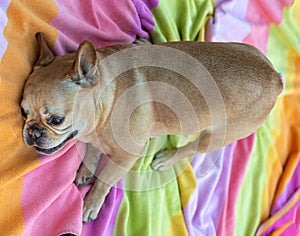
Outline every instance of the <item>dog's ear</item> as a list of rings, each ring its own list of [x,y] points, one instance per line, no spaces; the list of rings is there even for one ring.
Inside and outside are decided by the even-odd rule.
[[[84,40],[80,45],[76,55],[73,67],[73,72],[72,81],[84,88],[89,87],[93,87],[97,82],[99,72],[98,71],[98,56],[95,48],[92,42],[87,40]]]
[[[45,66],[49,64],[54,60],[54,56],[52,52],[50,50],[44,38],[44,37],[43,33],[39,32],[35,34],[35,36],[38,43],[38,48],[39,54],[38,59],[35,64],[34,67],[35,68],[41,67]]]

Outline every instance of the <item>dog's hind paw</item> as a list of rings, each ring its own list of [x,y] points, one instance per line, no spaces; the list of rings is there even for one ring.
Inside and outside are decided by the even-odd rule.
[[[176,149],[172,150],[164,150],[158,153],[155,157],[151,164],[152,169],[157,171],[161,171],[166,170],[172,167],[175,163],[173,158],[176,152]]]
[[[77,186],[83,186],[87,185],[91,183],[94,177],[94,175],[83,163],[77,173],[75,180],[76,181],[74,181]]]

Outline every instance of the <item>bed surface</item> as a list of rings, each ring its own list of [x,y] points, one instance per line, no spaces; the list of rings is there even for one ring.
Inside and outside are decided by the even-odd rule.
[[[296,0],[292,7],[289,0],[277,0],[272,2],[265,0],[217,0],[213,1],[197,0],[186,1],[174,0],[126,0],[82,1],[76,0],[36,1],[6,0],[0,2],[0,103],[0,228],[3,235],[58,235],[66,233],[77,235],[206,235],[237,235],[300,235],[300,229],[300,93],[300,2]],[[151,39],[154,43],[185,40],[239,42],[250,44],[258,48],[270,59],[277,71],[285,76],[285,91],[279,98],[268,118],[259,129],[248,137],[230,144],[215,152],[196,155],[192,161],[187,160],[162,173],[151,171],[150,165],[154,153],[167,146],[177,146],[181,137],[175,135],[148,140],[146,155],[134,167],[135,173],[146,173],[138,178],[134,175],[128,175],[111,190],[97,219],[87,224],[82,224],[82,210],[83,198],[90,186],[78,189],[73,183],[76,173],[86,149],[86,145],[72,140],[61,152],[48,157],[38,156],[34,149],[26,147],[22,140],[22,128],[23,122],[19,106],[24,84],[38,53],[34,35],[39,31],[44,32],[52,51],[57,55],[62,55],[76,50],[82,40],[87,39],[93,41],[97,48],[120,43],[131,43],[138,37]]]

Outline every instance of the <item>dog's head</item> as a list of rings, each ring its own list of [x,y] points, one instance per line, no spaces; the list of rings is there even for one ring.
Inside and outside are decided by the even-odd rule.
[[[51,154],[59,150],[70,140],[81,136],[90,131],[94,125],[94,107],[93,90],[96,86],[98,82],[98,58],[94,45],[89,41],[83,41],[80,45],[77,52],[64,56],[54,56],[48,47],[45,41],[42,33],[37,33],[36,37],[38,42],[39,52],[38,59],[25,85],[21,105],[22,116],[24,117],[25,123],[23,131],[23,138],[26,144],[30,146],[34,146],[38,152],[45,154]]]

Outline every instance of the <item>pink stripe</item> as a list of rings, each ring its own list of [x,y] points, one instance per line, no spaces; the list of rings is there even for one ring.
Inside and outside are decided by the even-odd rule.
[[[45,157],[41,157],[41,163],[39,167],[25,175],[24,178],[22,198],[22,208],[24,216],[25,226],[23,235],[43,235],[47,236],[58,235],[64,233],[59,230],[69,230],[76,234],[80,234],[82,223],[81,225],[82,205],[82,197],[76,186],[73,183],[78,168],[80,164],[85,151],[85,145],[80,142],[76,146],[73,141],[61,151],[51,156]]]
[[[273,1],[271,5],[269,0],[255,0],[249,1],[248,12],[247,10],[246,21],[251,24],[251,31],[243,41],[245,43],[251,44],[260,49],[263,53],[267,54],[267,44],[269,36],[270,26],[271,23],[280,24],[282,20],[283,14],[283,7],[289,6],[290,2],[289,0],[283,0]]]
[[[72,233],[76,235],[113,235],[115,222],[118,212],[119,207],[122,201],[124,193],[123,180],[119,181],[116,187],[113,187],[106,199],[97,219],[87,224],[82,225],[82,217],[83,199],[90,187],[79,188],[73,184],[76,174],[85,152],[85,145],[81,143],[70,142],[62,151],[50,156],[41,156],[41,166],[34,170],[24,176],[23,192],[22,197],[22,209],[24,213],[25,227],[22,235],[44,235],[46,236],[59,235],[63,233]]]
[[[235,143],[234,152],[232,158],[233,159],[231,176],[229,183],[229,189],[226,200],[224,205],[222,217],[218,229],[218,236],[224,235],[225,236],[230,235],[234,235],[235,225],[236,221],[235,216],[235,208],[237,199],[244,177],[247,165],[250,158],[255,138],[255,134],[252,134],[247,138],[240,140]]]
[[[133,2],[128,0],[124,1],[115,0],[107,1],[84,1],[74,0],[72,1],[57,1],[59,12],[57,16],[51,23],[59,32],[57,42],[53,49],[54,52],[59,55],[63,55],[67,52],[71,52],[76,50],[80,42],[86,39],[92,40],[96,47],[103,47],[118,43],[130,43],[134,41],[137,36],[147,38],[149,38],[147,31],[153,30],[154,22],[150,10],[144,2],[137,0]]]

